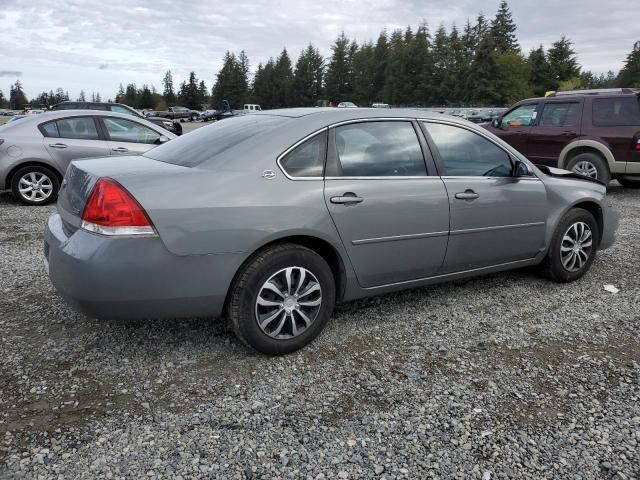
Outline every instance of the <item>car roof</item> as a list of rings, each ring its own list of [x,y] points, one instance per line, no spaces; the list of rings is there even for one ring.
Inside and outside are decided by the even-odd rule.
[[[524,99],[518,102],[517,105],[527,103],[549,101],[575,101],[587,98],[595,98],[599,99],[604,98],[627,98],[635,96],[640,96],[640,92],[609,92],[605,93],[599,92],[601,93],[580,93],[561,95],[551,95],[544,97],[535,97]]]
[[[441,114],[435,113],[426,109],[392,108],[383,110],[372,108],[355,108],[347,109],[331,107],[303,107],[301,108],[290,108],[284,109],[264,110],[251,114],[254,115],[268,115],[295,118],[308,117],[313,116],[329,123],[367,118],[441,118]]]

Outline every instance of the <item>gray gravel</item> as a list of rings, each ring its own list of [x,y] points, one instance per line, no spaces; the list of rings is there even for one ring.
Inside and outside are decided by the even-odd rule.
[[[623,213],[617,246],[600,254],[587,277],[569,286],[550,283],[525,270],[393,294],[340,306],[326,331],[307,349],[283,358],[269,358],[249,352],[218,322],[207,319],[134,322],[100,322],[73,312],[56,295],[43,272],[41,259],[42,227],[53,208],[19,207],[6,193],[0,199],[0,477],[307,478],[640,479],[640,191],[624,190],[616,185],[610,188],[610,200]],[[621,290],[616,294],[605,292],[602,285],[612,283]]]

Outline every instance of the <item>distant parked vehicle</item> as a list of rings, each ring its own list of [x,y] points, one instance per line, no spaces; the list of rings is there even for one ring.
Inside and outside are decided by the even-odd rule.
[[[127,105],[118,103],[96,102],[80,102],[66,101],[55,105],[51,110],[92,110],[109,111],[131,115],[137,118],[143,118],[155,124],[160,126],[177,135],[182,135],[182,127],[179,122],[175,122],[169,119],[150,115],[143,115],[133,108]]]
[[[156,111],[152,112],[152,116],[154,116],[176,120],[177,119],[187,119],[193,122],[201,118],[201,112],[184,107],[180,106],[173,106],[175,107],[170,107],[165,111]]]
[[[74,159],[111,156],[138,155],[177,136],[165,129],[143,119],[120,113],[90,110],[62,110],[24,117],[17,121],[0,126],[0,190],[10,189],[17,200],[28,205],[42,205],[55,201],[64,174],[70,161]]]
[[[246,104],[242,110],[233,109],[231,103],[227,100],[223,100],[222,108],[206,110],[201,116],[202,122],[213,121],[218,121],[240,115],[261,111],[261,107],[256,104]]]
[[[337,106],[337,108],[357,108],[357,105],[352,102],[348,102],[340,102]]]
[[[479,127],[451,117],[410,110],[340,109],[301,108],[258,112],[202,128],[136,158],[115,162],[104,159],[73,162],[65,174],[66,186],[45,230],[44,262],[54,287],[78,310],[102,319],[214,316],[224,313],[241,341],[266,354],[286,354],[311,342],[325,327],[337,302],[537,264],[545,275],[556,282],[572,282],[587,273],[598,252],[613,245],[618,214],[609,206],[605,187],[592,179],[556,169],[537,169],[517,151]]]
[[[244,104],[243,109],[244,112],[246,113],[250,113],[260,111],[262,110],[260,105],[256,104]]]
[[[385,103],[374,103],[370,106],[373,108],[390,108],[390,105]]]
[[[513,146],[535,163],[550,166],[557,166],[597,179],[606,184],[614,177],[624,186],[640,188],[640,89],[622,88],[618,89],[589,90],[558,92],[545,97],[527,99],[519,102],[504,114],[484,127]]]

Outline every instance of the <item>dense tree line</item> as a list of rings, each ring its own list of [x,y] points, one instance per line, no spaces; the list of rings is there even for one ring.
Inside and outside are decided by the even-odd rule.
[[[571,41],[563,35],[546,49],[541,45],[525,55],[518,42],[516,25],[506,1],[502,0],[495,18],[489,20],[482,14],[467,22],[461,31],[455,25],[448,31],[442,24],[432,32],[426,23],[404,30],[382,31],[376,40],[359,43],[341,33],[333,44],[328,58],[323,57],[317,47],[311,44],[301,51],[294,63],[286,47],[277,56],[257,65],[252,78],[250,74],[250,63],[245,51],[224,53],[222,69],[217,73],[211,92],[193,70],[176,90],[171,70],[164,73],[162,92],[157,92],[153,86],[120,85],[115,100],[140,109],[163,109],[176,104],[197,109],[210,105],[220,108],[225,99],[238,109],[245,103],[258,103],[264,108],[303,106],[350,101],[363,106],[380,101],[396,106],[422,106],[507,105],[528,96],[543,96],[547,91],[585,88],[640,87],[640,41],[636,42],[621,71],[597,75],[581,69]],[[18,80],[11,88],[8,101],[0,90],[0,106],[21,108],[28,103],[21,84]],[[55,91],[43,92],[31,101],[32,106],[51,105],[70,97],[60,88]],[[99,101],[101,95],[92,93],[91,100]]]

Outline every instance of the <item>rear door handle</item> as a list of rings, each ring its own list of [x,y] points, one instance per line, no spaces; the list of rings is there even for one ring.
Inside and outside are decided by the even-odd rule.
[[[356,204],[361,203],[364,199],[355,195],[355,194],[351,192],[347,192],[341,196],[330,197],[330,202],[336,204]]]
[[[128,152],[128,149],[124,147],[116,147],[118,148],[113,148],[112,151],[122,153]]]
[[[52,144],[49,144],[50,147],[58,149],[64,149],[68,147],[66,144],[60,143],[56,143]]]
[[[455,196],[456,199],[467,200],[474,200],[478,198],[479,198],[479,194],[475,193],[472,189],[468,189],[464,192],[456,193]]]

